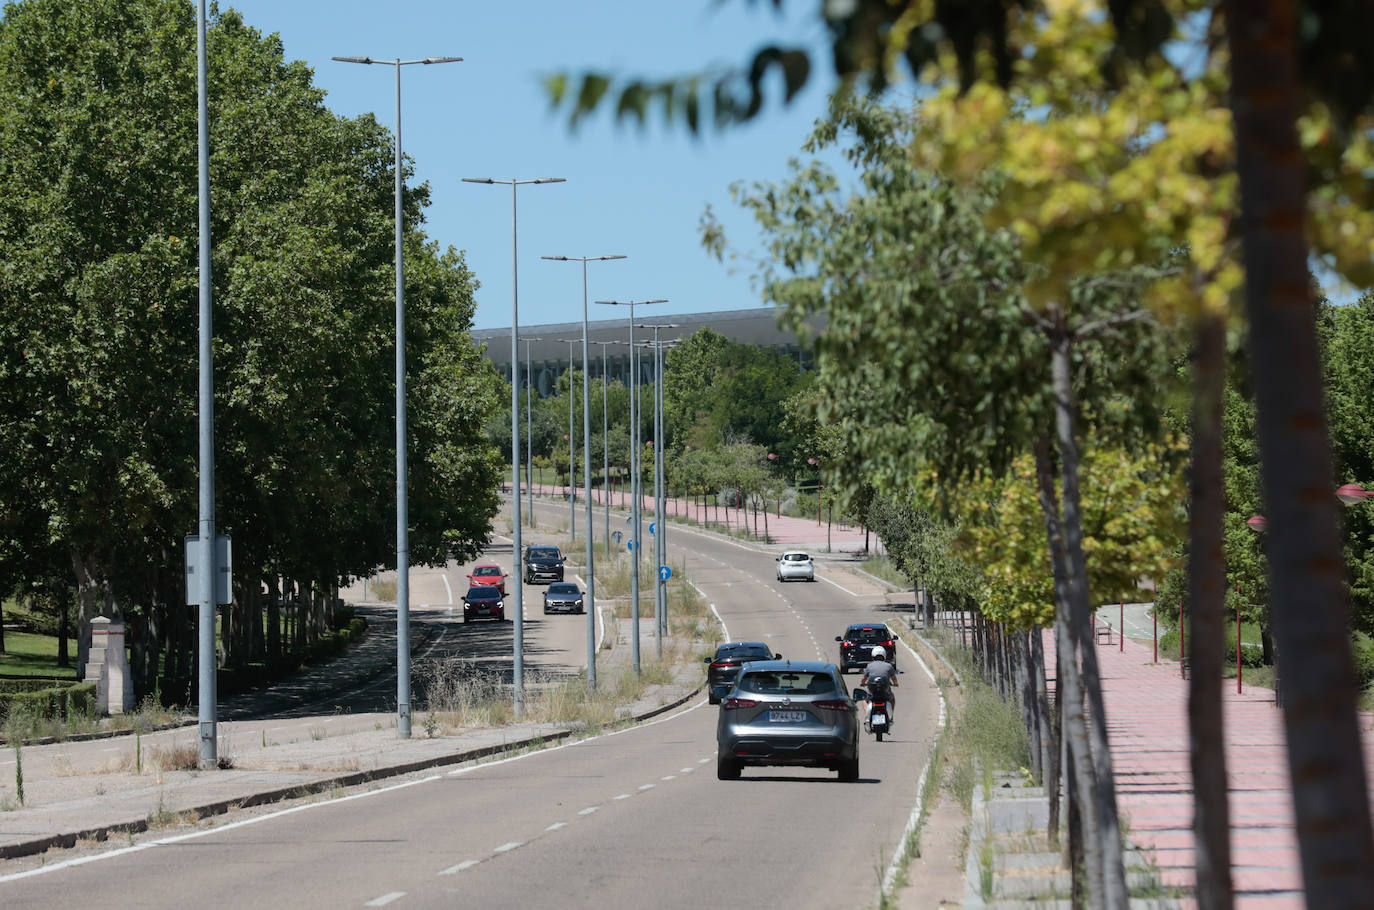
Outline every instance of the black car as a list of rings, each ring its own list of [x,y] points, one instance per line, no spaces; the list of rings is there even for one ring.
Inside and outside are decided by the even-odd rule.
[[[565,558],[557,546],[530,546],[525,549],[524,560],[524,580],[526,584],[532,584],[539,581],[560,582],[564,580],[564,568]]]
[[[704,659],[709,666],[708,673],[708,699],[710,704],[718,704],[723,696],[733,684],[739,668],[746,662],[783,658],[781,654],[774,654],[769,646],[761,642],[751,641],[726,642],[718,646],[715,655]]]
[[[504,602],[499,588],[489,585],[471,586],[462,600],[464,621],[468,622],[480,617],[504,621]]]
[[[888,661],[896,667],[895,634],[883,623],[857,623],[849,625],[843,636],[838,636],[834,639],[840,643],[840,659],[838,663],[841,673],[847,673],[852,669],[863,670],[872,659],[871,653],[873,648],[879,646],[884,648]]]
[[[554,582],[549,585],[544,594],[543,612],[547,614],[557,612],[585,613],[583,593],[574,582]]]

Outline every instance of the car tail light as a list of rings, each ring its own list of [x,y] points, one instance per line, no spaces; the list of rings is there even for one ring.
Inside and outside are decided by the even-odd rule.
[[[726,698],[721,703],[721,707],[726,710],[753,707],[757,706],[759,702],[755,700],[739,698]]]
[[[852,647],[852,643],[850,641],[846,640],[842,642],[842,647],[849,648],[847,647]]]
[[[717,662],[712,662],[710,666],[713,669],[728,669],[737,665],[731,661],[719,661]]]
[[[837,710],[847,709],[850,703],[840,698],[839,700],[825,700],[813,702],[813,705],[818,708]]]
[[[884,645],[889,649],[889,653],[892,653],[895,648],[895,640],[888,640]]]

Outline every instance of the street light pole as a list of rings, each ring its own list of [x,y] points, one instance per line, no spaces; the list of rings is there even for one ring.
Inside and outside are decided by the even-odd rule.
[[[568,496],[570,508],[570,542],[575,543],[576,539],[575,522],[575,443],[573,389],[574,345],[578,343],[576,339],[559,339],[570,344],[569,355],[568,385],[569,397],[569,432],[567,436],[569,443],[569,491]]]
[[[604,522],[605,540],[605,550],[608,560],[611,553],[610,536],[609,463],[608,416],[608,406],[607,347],[616,342],[595,342],[603,347],[602,359],[603,411],[603,502],[605,510]]]
[[[519,406],[519,392],[517,379],[518,359],[518,274],[517,189],[519,185],[561,183],[566,179],[549,177],[520,180],[513,179],[501,180],[490,178],[463,178],[463,182],[493,185],[510,185],[512,193],[512,268],[511,395],[513,539],[514,621],[513,636],[513,707],[516,718],[522,717],[524,704],[523,657],[523,560],[520,497],[520,454],[518,424]]]
[[[403,187],[401,113],[401,68],[406,65],[462,62],[460,57],[432,57],[410,60],[378,60],[368,57],[336,57],[334,61],[367,65],[389,65],[394,67],[396,120],[394,156],[395,344],[397,551],[397,738],[408,739],[411,735],[409,607],[409,579],[407,469],[406,446],[404,268],[403,253]]]
[[[197,586],[197,630],[199,646],[198,682],[199,768],[208,769],[217,767],[217,670],[215,641],[216,587],[214,499],[213,456],[213,397],[211,223],[210,216],[206,27],[206,1],[199,0],[197,28],[198,214],[199,245],[198,352],[198,538],[194,545],[198,547],[201,573]]]
[[[654,456],[655,514],[655,632],[657,655],[661,656],[663,639],[667,633],[666,581],[661,577],[661,569],[667,562],[665,509],[666,511],[664,417],[662,345],[659,332],[665,328],[677,328],[675,324],[656,323],[640,326],[653,329],[654,337],[651,347],[654,354],[655,383],[654,390],[654,426],[655,448]]]
[[[527,375],[526,392],[526,422],[527,426],[526,467],[526,485],[529,499],[528,506],[530,527],[534,528],[536,524],[533,497],[532,466],[532,409],[531,405],[532,377],[532,364],[530,348],[530,342],[544,340],[536,337],[527,337],[523,339],[526,344],[526,371]]]
[[[615,254],[591,257],[543,256],[548,261],[580,261],[582,266],[583,294],[582,321],[584,458],[585,545],[587,595],[586,602],[592,606],[586,611],[587,667],[589,690],[596,691],[596,663],[595,622],[596,616],[594,551],[592,521],[592,501],[590,469],[589,353],[587,290],[587,261],[605,261],[627,258],[623,255]],[[605,400],[604,391],[605,379],[603,358],[603,451],[604,445]],[[609,522],[607,522],[607,555],[609,559]]]
[[[641,523],[642,495],[640,491],[638,405],[637,397],[638,373],[635,356],[634,335],[634,306],[668,302],[665,298],[636,301],[595,301],[604,305],[626,305],[630,307],[629,337],[631,376],[630,391],[630,420],[631,424],[630,455],[632,505],[631,516],[633,552],[631,571],[632,623],[632,661],[634,672],[638,675],[641,670],[639,620],[639,563],[641,547]]]

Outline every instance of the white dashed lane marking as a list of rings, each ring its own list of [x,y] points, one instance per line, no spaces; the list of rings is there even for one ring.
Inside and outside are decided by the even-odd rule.
[[[510,842],[497,847],[493,851],[494,854],[498,854],[505,853],[518,848],[524,845],[524,842]]]
[[[466,860],[441,871],[437,875],[452,875],[473,867],[480,863],[476,860]]]
[[[580,810],[578,814],[584,816],[590,815],[594,813],[599,810],[600,806],[592,806]]]
[[[373,907],[379,907],[384,906],[400,898],[405,896],[406,892],[393,892],[378,897],[365,903],[364,906]]]

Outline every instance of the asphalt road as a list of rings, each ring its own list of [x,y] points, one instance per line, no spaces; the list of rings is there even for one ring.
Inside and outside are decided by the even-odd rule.
[[[716,709],[702,699],[661,720],[610,735],[226,824],[202,832],[143,843],[100,861],[68,865],[0,887],[0,901],[7,908],[104,904],[153,908],[266,906],[523,907],[701,907],[723,902],[822,908],[870,906],[911,812],[938,711],[934,687],[905,653],[897,727],[881,745],[865,735],[861,744],[860,782],[842,785],[830,771],[747,768],[741,781],[721,782],[714,775]],[[891,618],[827,580],[782,585],[775,581],[773,557],[719,538],[682,531],[669,537],[686,558],[690,575],[724,618],[731,638],[764,640],[788,657],[835,660],[833,638],[851,621]],[[526,630],[536,648],[548,646],[548,659],[571,663],[585,632],[581,617],[558,617]],[[466,630],[487,648],[512,625],[491,623],[446,631],[445,638],[460,647]]]

